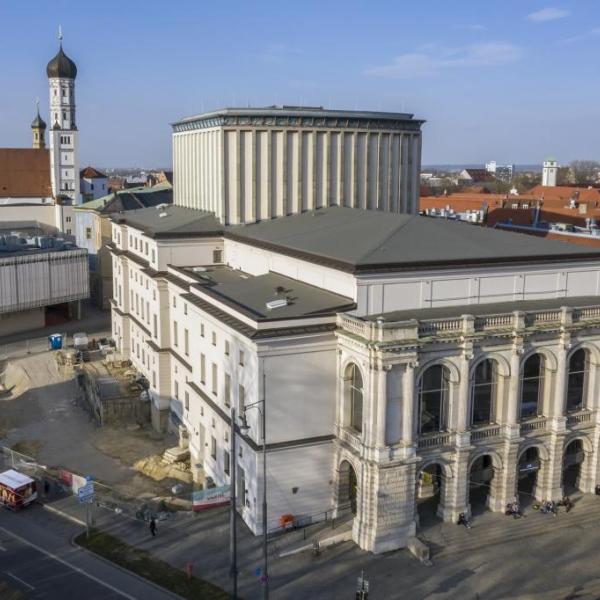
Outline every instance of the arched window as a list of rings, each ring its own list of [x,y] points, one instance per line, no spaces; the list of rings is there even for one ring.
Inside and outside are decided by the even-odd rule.
[[[360,370],[356,364],[352,363],[347,367],[345,380],[346,394],[346,425],[361,433],[362,431],[363,394],[363,380]]]
[[[489,359],[485,359],[476,366],[473,378],[471,392],[472,401],[471,406],[471,424],[474,426],[492,423],[493,419],[496,392],[497,376],[496,361]]]
[[[426,370],[421,377],[419,388],[419,399],[420,403],[419,422],[419,432],[422,434],[444,431],[446,427],[446,415],[449,390],[449,372],[447,368],[442,365],[433,365]]]
[[[584,401],[588,367],[587,366],[587,353],[585,349],[579,349],[573,353],[569,361],[568,373],[566,406],[567,412],[571,412],[581,410],[584,406]]]
[[[543,389],[543,376],[544,372],[543,357],[539,354],[532,354],[525,362],[523,368],[520,417],[522,419],[537,416],[541,414],[541,410]]]

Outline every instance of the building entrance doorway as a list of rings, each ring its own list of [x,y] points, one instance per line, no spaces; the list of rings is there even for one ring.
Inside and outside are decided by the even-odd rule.
[[[438,509],[441,501],[443,489],[443,473],[441,465],[436,462],[427,466],[418,473],[416,497],[418,522],[419,526],[423,527],[441,520],[438,516]]]
[[[517,469],[517,492],[516,490],[517,499],[521,507],[528,506],[534,501],[539,469],[540,469],[539,450],[535,447],[530,447],[522,453],[519,459]]]
[[[581,489],[581,469],[585,457],[582,442],[579,438],[569,443],[565,448],[563,460],[563,489],[565,495],[571,495]]]
[[[492,457],[489,455],[484,455],[477,458],[471,466],[469,477],[469,502],[471,509],[471,514],[478,514],[487,510],[491,491],[492,481],[494,477],[494,471],[492,463]]]
[[[354,516],[357,512],[358,482],[355,470],[349,462],[344,460],[340,465],[339,472],[338,511],[350,510]]]

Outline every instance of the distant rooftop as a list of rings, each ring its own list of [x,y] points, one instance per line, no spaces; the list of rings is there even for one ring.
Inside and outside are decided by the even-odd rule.
[[[391,128],[391,129],[412,127],[419,129],[421,124],[426,121],[415,119],[412,113],[354,110],[343,110],[327,109],[321,106],[272,105],[265,107],[254,107],[240,108],[230,107],[182,118],[171,124],[176,132],[196,128],[229,124],[288,126],[308,126],[317,127],[322,126],[335,127],[350,126],[354,127],[359,126],[376,129]]]
[[[74,209],[79,210],[92,210],[103,214],[116,213],[123,211],[128,211],[165,204],[172,204],[173,198],[172,186],[167,180],[151,187],[141,186],[119,190],[97,199],[84,203]]]

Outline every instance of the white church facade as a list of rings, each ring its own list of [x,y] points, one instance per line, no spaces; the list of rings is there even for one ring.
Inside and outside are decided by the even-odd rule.
[[[46,141],[47,124],[40,115],[39,104],[36,117],[31,124],[32,136],[32,148],[0,148],[0,221],[6,224],[28,221],[32,223],[36,222],[47,229],[73,235],[75,231],[73,207],[81,203],[75,94],[76,64],[63,52],[61,34],[60,41],[59,51],[49,62],[46,69],[49,86],[49,143],[47,148]]]

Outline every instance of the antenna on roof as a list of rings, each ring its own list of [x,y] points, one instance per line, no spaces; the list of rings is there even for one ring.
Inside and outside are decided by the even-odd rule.
[[[61,43],[62,41],[63,37],[62,28],[62,27],[59,23],[58,30],[58,38]]]

